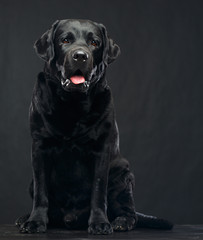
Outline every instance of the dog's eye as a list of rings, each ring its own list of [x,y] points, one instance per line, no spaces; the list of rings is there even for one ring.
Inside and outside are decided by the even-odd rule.
[[[66,44],[71,42],[67,39],[69,38],[64,38],[63,40],[62,38],[62,43]]]
[[[94,45],[92,46],[97,47],[98,46],[98,42],[94,40],[91,40],[91,45]]]

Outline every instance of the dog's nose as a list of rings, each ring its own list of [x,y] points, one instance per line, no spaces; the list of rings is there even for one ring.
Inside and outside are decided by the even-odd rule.
[[[72,56],[73,60],[76,61],[81,62],[85,62],[88,58],[88,54],[85,52],[81,50],[78,50],[74,52]]]

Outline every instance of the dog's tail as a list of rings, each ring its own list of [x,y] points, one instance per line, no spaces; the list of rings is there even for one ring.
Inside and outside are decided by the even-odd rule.
[[[173,224],[167,220],[155,217],[156,216],[151,216],[147,215],[137,212],[136,213],[137,217],[138,221],[137,220],[136,228],[151,228],[156,229],[171,230],[173,228]]]

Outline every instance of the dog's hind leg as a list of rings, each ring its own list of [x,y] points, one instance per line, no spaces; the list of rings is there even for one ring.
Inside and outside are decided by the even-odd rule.
[[[133,229],[136,224],[137,220],[134,203],[133,191],[134,185],[134,177],[132,173],[130,172],[128,168],[122,168],[121,166],[117,166],[116,168],[111,170],[110,179],[109,177],[108,198],[108,212],[109,218],[112,222],[111,221],[112,226],[115,231],[127,231]]]

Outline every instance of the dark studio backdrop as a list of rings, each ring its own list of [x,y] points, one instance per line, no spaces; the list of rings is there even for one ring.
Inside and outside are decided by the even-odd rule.
[[[45,0],[25,1],[0,0],[0,149],[0,223],[13,223],[17,217],[31,210],[31,201],[28,195],[28,187],[31,177],[30,147],[31,142],[28,119],[28,110],[34,83],[38,72],[42,69],[43,63],[35,54],[33,47],[33,42],[45,32],[56,19],[75,18],[84,18],[103,23],[107,28],[109,34],[120,47],[122,53],[118,60],[109,66],[107,77],[113,92],[118,123],[120,132],[120,142],[122,154],[129,160],[136,179],[135,199],[137,210],[169,219],[179,224],[194,223],[203,223],[203,92],[203,1],[191,0],[104,0],[100,1],[92,0]]]

